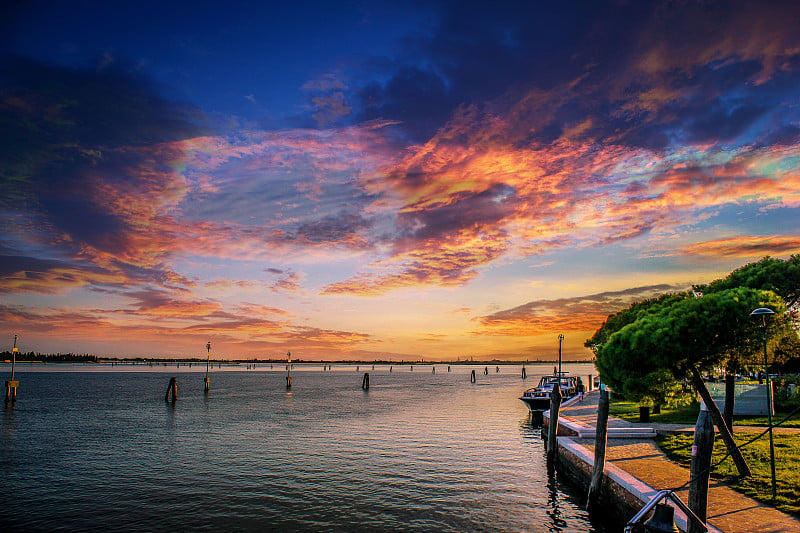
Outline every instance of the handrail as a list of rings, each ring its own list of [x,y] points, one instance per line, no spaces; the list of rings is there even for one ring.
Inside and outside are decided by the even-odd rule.
[[[672,490],[661,490],[627,523],[623,533],[633,533],[633,525],[641,524],[647,514],[659,503],[664,499],[669,498],[681,510],[687,515],[687,519],[692,521],[697,525],[701,527],[703,531],[708,532],[708,527]]]

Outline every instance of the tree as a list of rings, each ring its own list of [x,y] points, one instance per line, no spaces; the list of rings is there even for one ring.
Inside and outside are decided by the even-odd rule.
[[[709,293],[740,287],[772,291],[782,297],[787,308],[791,310],[797,305],[800,298],[800,255],[793,255],[787,260],[776,259],[768,256],[757,262],[751,263],[735,270],[726,277],[704,286],[696,286],[696,290]],[[724,417],[729,425],[731,424],[735,405],[735,376],[746,364],[757,361],[761,352],[761,342],[752,342],[758,337],[746,333],[729,355],[725,370],[725,398]],[[775,351],[774,361],[781,362],[785,359],[782,351]],[[796,334],[785,336],[788,343]]]
[[[695,287],[703,292],[707,293],[739,287],[744,287],[771,291],[782,297],[787,308],[791,310],[800,302],[800,255],[794,254],[787,260],[776,259],[768,256],[757,262],[751,263],[735,270],[725,278],[713,282],[709,284]]]
[[[596,331],[592,338],[588,339],[584,345],[595,350],[604,344],[612,334],[629,324],[634,322],[640,317],[646,314],[653,312],[657,309],[691,297],[690,292],[682,292],[680,293],[667,293],[654,298],[632,303],[629,308],[608,316],[608,317],[601,327]]]
[[[594,338],[606,338],[605,342],[596,348],[596,365],[604,381],[624,394],[641,394],[642,383],[656,379],[659,373],[668,370],[677,381],[688,376],[705,402],[741,474],[749,475],[749,468],[734,443],[729,428],[710,396],[700,373],[726,363],[730,355],[754,327],[748,313],[758,307],[770,307],[780,314],[785,308],[783,300],[773,292],[746,288],[733,288],[716,291],[698,298],[693,298],[682,295],[672,298],[663,297],[639,306],[633,305],[627,314],[629,320],[627,324],[606,336],[595,334]]]

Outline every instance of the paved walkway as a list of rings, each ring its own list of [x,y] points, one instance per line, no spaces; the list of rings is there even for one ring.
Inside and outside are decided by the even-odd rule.
[[[722,482],[712,479],[709,487],[708,522],[725,533],[761,533],[800,532],[800,520],[754,500],[728,487]],[[690,476],[689,469],[681,466],[667,458],[654,441],[647,439],[620,439],[608,438],[606,460],[658,490],[679,487],[688,481]],[[587,394],[583,402],[562,408],[560,415],[594,428],[599,393],[595,391]],[[676,432],[693,434],[693,426],[654,423],[646,424],[631,423],[610,416],[609,427],[628,427],[647,426],[666,432]],[[575,439],[581,444],[593,451],[594,439]],[[676,492],[684,502],[688,502],[688,489]],[[746,428],[737,426],[736,430],[741,431]],[[751,428],[756,432],[765,428]]]

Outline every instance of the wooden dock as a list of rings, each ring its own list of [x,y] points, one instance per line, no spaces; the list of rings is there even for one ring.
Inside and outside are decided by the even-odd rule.
[[[660,490],[681,486],[690,479],[690,470],[672,461],[662,452],[653,439],[662,429],[660,424],[634,424],[610,416],[606,461],[607,469],[614,472],[620,487],[628,486],[628,496],[645,503]],[[719,531],[726,533],[769,533],[800,532],[800,520],[731,489],[721,481],[712,479],[709,487],[708,504],[708,524]],[[587,393],[583,402],[572,402],[568,405],[561,405],[558,444],[564,451],[564,460],[572,462],[571,469],[574,475],[581,470],[591,472],[593,466],[594,430],[599,392]],[[693,426],[678,427],[669,423],[663,432],[693,432]],[[684,502],[688,502],[688,488],[675,492]],[[676,522],[680,526],[686,522],[676,511]],[[650,437],[639,436],[645,430]]]

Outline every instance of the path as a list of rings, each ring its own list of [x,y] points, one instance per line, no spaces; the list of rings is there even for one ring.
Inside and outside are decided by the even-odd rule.
[[[735,491],[720,481],[712,479],[709,487],[708,512],[708,523],[726,533],[761,533],[800,532],[800,520]],[[689,469],[669,460],[652,439],[636,439],[608,438],[607,461],[658,490],[682,486],[689,478]],[[599,393],[595,391],[587,394],[585,401],[561,408],[561,415],[579,423],[594,428],[596,421],[596,413]],[[609,428],[633,428],[643,426],[652,427],[663,433],[679,432],[693,434],[693,426],[674,424],[646,424],[632,423],[613,417],[609,417]],[[593,451],[594,439],[578,439],[574,441]],[[688,489],[676,492],[684,502],[688,501]],[[736,426],[735,431],[751,430],[759,431],[765,428],[745,428]]]

